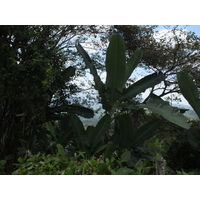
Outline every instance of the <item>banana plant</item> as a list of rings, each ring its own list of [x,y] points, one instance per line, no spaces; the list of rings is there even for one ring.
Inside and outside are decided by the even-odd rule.
[[[200,119],[200,98],[198,89],[194,82],[192,78],[188,73],[184,72],[179,72],[177,75],[178,84],[180,88],[181,92],[184,97],[188,102],[196,113],[199,119]],[[193,148],[199,151],[200,151],[200,130],[196,128],[190,128],[190,129],[186,131],[186,136],[189,142]]]
[[[118,143],[122,148],[123,149],[129,149],[133,148],[137,146],[142,146],[145,141],[146,140],[153,135],[156,130],[160,125],[160,121],[158,120],[153,120],[149,122],[146,123],[137,129],[135,131],[133,122],[129,114],[124,114],[117,117],[115,126],[117,138],[118,136]]]
[[[188,123],[188,118],[183,115],[178,108],[170,106],[169,103],[169,102],[163,100],[159,97],[157,95],[151,94],[149,100],[145,103],[147,104],[142,104],[138,106],[141,108],[147,108],[153,112],[154,113],[158,114],[163,117],[167,120],[185,129],[190,129],[191,125],[192,124]]]
[[[38,138],[45,146],[46,147],[50,148],[51,152],[55,152],[56,148],[56,145],[59,144],[63,146],[64,147],[68,145],[69,143],[73,138],[73,133],[70,124],[70,120],[68,115],[66,115],[61,119],[56,121],[50,122],[50,121],[45,123],[45,126],[48,132],[49,133],[41,132],[42,133],[38,134]]]
[[[105,155],[108,155],[113,152],[117,149],[128,149],[135,148],[140,145],[149,137],[153,135],[154,131],[158,128],[159,122],[157,121],[153,121],[139,128],[137,131],[133,130],[132,120],[129,114],[122,115],[118,114],[113,116],[113,112],[118,109],[119,106],[123,107],[123,102],[124,102],[135,97],[139,94],[145,91],[145,90],[158,84],[165,79],[165,75],[161,72],[152,74],[143,78],[126,88],[126,83],[131,75],[138,65],[141,59],[142,55],[142,49],[137,49],[130,58],[126,60],[125,51],[125,46],[124,41],[122,36],[118,35],[113,35],[110,40],[109,46],[108,46],[106,54],[105,66],[107,74],[105,84],[101,79],[98,74],[96,69],[90,57],[84,49],[79,43],[76,43],[76,48],[83,58],[86,65],[90,70],[90,72],[93,76],[96,90],[98,90],[102,105],[106,112],[111,115],[115,125],[115,130],[113,135],[107,145],[105,151]],[[83,142],[89,141],[84,138],[87,136],[83,136],[81,146],[83,147],[89,145]],[[83,133],[83,127],[81,127],[79,133]],[[78,118],[76,118],[77,123],[74,123],[74,126],[78,124]],[[87,131],[90,132],[89,128]]]
[[[118,116],[117,116],[115,120],[115,131],[108,144],[104,154],[105,157],[109,157],[112,153],[117,151],[121,155],[121,159],[125,162],[130,166],[134,166],[138,159],[139,158],[139,159],[144,156],[148,156],[149,155],[143,154],[142,156],[142,151],[144,142],[149,138],[153,136],[155,132],[159,127],[161,123],[159,120],[152,120],[144,124],[140,127],[136,129],[134,127],[133,121],[130,115],[131,114],[123,114]],[[134,153],[138,151],[139,156]]]
[[[130,58],[126,61],[125,50],[125,46],[124,41],[122,36],[116,34],[111,37],[109,45],[107,49],[106,56],[106,60],[105,64],[107,75],[105,85],[101,80],[93,63],[91,59],[87,53],[79,43],[76,43],[76,47],[78,51],[82,56],[84,60],[86,65],[90,70],[90,72],[93,76],[95,84],[95,87],[98,91],[101,98],[101,102],[105,110],[109,113],[111,113],[112,109],[116,109],[116,108],[120,103],[136,96],[147,89],[154,86],[158,84],[165,79],[165,75],[161,72],[152,74],[138,81],[127,88],[125,86],[127,81],[135,69],[138,65],[142,56],[142,49],[137,49]]]
[[[199,118],[200,118],[200,98],[198,89],[194,82],[192,78],[188,73],[184,72],[179,72],[177,75],[178,84],[180,88],[181,92],[185,98],[194,110]]]
[[[74,137],[77,144],[80,150],[84,152],[90,157],[101,151],[106,148],[107,145],[103,144],[102,146],[101,141],[104,136],[105,136],[106,132],[109,128],[111,122],[111,118],[108,114],[104,116],[100,119],[95,127],[93,126],[88,126],[86,130],[85,131],[84,126],[80,119],[74,114],[70,114],[70,117],[72,129],[74,133]]]

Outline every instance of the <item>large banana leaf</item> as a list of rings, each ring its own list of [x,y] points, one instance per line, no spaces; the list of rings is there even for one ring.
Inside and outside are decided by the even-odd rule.
[[[147,108],[151,110],[151,111],[160,115],[169,121],[183,128],[188,129],[190,128],[190,124],[188,122],[188,118],[186,117],[182,114],[180,112],[177,108],[171,107],[171,106],[166,104],[166,102],[160,99],[161,100],[154,98],[153,100],[152,98],[148,100],[146,104],[143,104],[138,107]]]
[[[94,131],[96,127],[90,126],[88,126],[86,132],[90,145],[89,152],[88,152],[90,157],[91,156],[92,156],[96,154],[97,153],[98,153],[107,147],[107,143],[106,145],[101,145],[101,143],[95,142],[96,139],[95,134],[98,138],[97,134],[98,135],[97,133],[96,135]],[[101,136],[99,134],[99,139],[100,137],[99,142],[105,134],[106,133],[106,129],[104,133],[103,130]]]
[[[86,134],[89,141],[90,147],[92,143],[92,140],[94,129],[96,127],[92,126],[88,126],[86,130]]]
[[[200,102],[199,93],[197,87],[193,81],[191,76],[190,76],[185,72],[180,72],[177,74],[178,84],[183,95],[188,102],[192,107],[200,119]]]
[[[54,113],[68,112],[69,113],[77,114],[83,117],[87,118],[91,118],[95,115],[94,114],[93,110],[92,110],[88,108],[82,107],[84,106],[68,105],[67,103],[59,106],[49,108],[49,112],[53,114]]]
[[[68,130],[70,126],[70,119],[68,115],[66,116],[62,119],[58,121],[58,127],[60,131],[60,132],[64,132],[67,128]]]
[[[92,61],[90,57],[84,49],[80,44],[80,43],[77,42],[75,45],[77,49],[77,50],[81,55],[82,56],[87,67],[91,70],[91,74],[95,74],[96,73],[96,69],[92,66],[92,64],[93,66]]]
[[[121,147],[130,148],[132,146],[133,140],[132,142],[132,137],[134,132],[132,119],[131,118],[129,114],[123,114],[125,115],[120,115],[116,120],[116,128],[117,126],[116,132],[118,129],[119,139],[119,143],[123,146]]]
[[[65,116],[64,118],[58,121],[58,127],[60,131],[59,138],[58,136],[57,144],[61,144],[61,145],[66,141],[72,136],[72,131],[70,127],[70,121],[69,116]]]
[[[72,114],[70,114],[71,125],[75,135],[75,139],[79,147],[82,151],[87,152],[87,147],[89,147],[89,141],[87,137],[86,132],[81,121],[76,115]]]
[[[90,57],[87,53],[79,43],[75,43],[77,44],[75,45],[78,51],[81,55],[82,56],[87,67],[88,68],[90,69],[90,72],[93,76],[95,84],[96,89],[99,91],[100,95],[105,91],[105,87],[99,76],[95,67],[92,62],[91,58]]]
[[[67,109],[67,112],[77,114],[85,118],[91,118],[95,115],[94,114],[93,110],[92,110],[88,108],[83,107],[81,106],[69,105]]]
[[[135,132],[134,133],[132,138],[133,144],[131,145],[136,146],[138,146],[143,145],[143,144],[145,141],[146,140],[154,135],[155,131],[159,128],[160,124],[160,121],[158,120],[153,120],[145,124],[141,127]]]
[[[65,143],[69,142],[72,137],[72,131],[70,128],[62,132],[61,133],[58,138],[57,140],[57,144],[61,144],[61,145]]]
[[[106,70],[107,74],[106,83],[106,88],[112,89],[110,91],[110,92],[109,96],[112,103],[115,99],[116,101],[115,94],[115,89],[122,91],[122,90],[124,86],[124,82],[126,75],[126,66],[125,49],[125,45],[122,36],[118,35],[113,35],[111,38],[110,43],[107,50],[106,55]]]
[[[106,115],[102,117],[99,121],[96,126],[93,130],[91,134],[93,134],[90,136],[91,148],[94,148],[100,141],[105,134],[109,127],[111,122],[111,118],[110,115]]]
[[[132,73],[139,63],[142,57],[142,51],[141,49],[137,49],[133,54],[127,61],[126,66],[126,70],[125,83],[131,75]]]
[[[145,92],[145,90],[158,84],[165,79],[165,75],[162,73],[155,73],[150,75],[149,75],[141,79],[135,83],[133,84],[123,92],[123,94],[119,100],[121,102],[134,97],[142,92]]]
[[[57,138],[56,136],[59,135],[59,131],[60,132],[58,128],[55,123],[49,122],[48,121],[45,125],[47,129],[51,134],[51,135],[56,142]]]

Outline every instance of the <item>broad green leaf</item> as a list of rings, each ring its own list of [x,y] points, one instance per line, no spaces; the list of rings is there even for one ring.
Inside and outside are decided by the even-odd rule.
[[[177,74],[178,84],[180,88],[181,92],[185,98],[192,107],[200,119],[200,101],[198,89],[194,82],[193,81],[191,76],[190,76],[185,72],[180,72]]]
[[[46,128],[52,135],[54,130],[53,129],[52,123],[50,122],[46,122],[45,125]]]
[[[65,151],[62,145],[60,144],[55,145],[57,146],[58,153],[62,156],[65,157]]]
[[[129,114],[123,114],[125,115],[120,115],[116,120],[116,124],[119,136],[119,142],[123,147],[130,148],[132,145],[132,136],[134,131],[133,124],[132,120]]]
[[[105,164],[107,163],[100,163],[96,166],[97,172],[97,174],[100,175],[110,175],[111,174],[110,170],[109,170],[107,165]]]
[[[87,135],[90,135],[90,137],[93,133],[95,127],[93,126],[88,126],[86,130]]]
[[[45,125],[47,129],[51,134],[51,136],[55,139],[53,140],[57,140],[56,135],[58,135],[60,132],[55,123],[50,122],[46,122],[48,123],[45,123]],[[40,132],[39,137],[41,137],[43,141],[49,141],[48,140],[48,136],[47,138],[46,134],[41,133]],[[44,142],[46,143],[48,142]]]
[[[124,101],[130,98],[132,98],[141,93],[141,92],[145,92],[145,90],[158,84],[165,79],[165,75],[162,73],[156,73],[149,75],[145,77],[133,84],[123,92],[123,94],[121,98],[119,98],[119,101]]]
[[[113,140],[113,136],[114,136],[115,138],[116,134],[114,134],[109,142],[108,141],[107,146],[105,150],[104,151],[104,155],[106,158],[110,157],[117,148],[118,144],[115,140],[114,138]]]
[[[142,145],[145,141],[146,140],[150,137],[152,137],[157,129],[158,129],[160,125],[160,121],[158,120],[153,120],[143,125],[135,132],[134,133],[132,138],[133,144],[134,146],[138,146]]]
[[[51,113],[51,110],[50,113],[47,114],[47,117],[48,121],[55,121],[63,119],[65,117],[66,113]]]
[[[70,129],[68,129],[62,132],[61,133],[59,137],[58,138],[57,143],[61,144],[65,143],[70,140],[70,139],[72,135],[72,130]]]
[[[93,76],[95,84],[96,89],[99,91],[100,95],[105,91],[105,87],[99,76],[95,67],[94,66],[90,57],[87,53],[79,43],[75,43],[77,44],[75,45],[78,51],[81,55],[82,56],[87,67],[88,68],[90,69],[90,72]]]
[[[86,108],[81,106],[69,105],[66,103],[67,104],[63,104],[63,105],[50,108],[49,109],[50,112],[53,113],[67,112],[70,113],[77,114],[83,117],[87,118],[91,118],[95,115],[94,114],[93,110]]]
[[[58,127],[61,133],[62,132],[63,132],[67,130],[68,128],[69,130],[70,123],[70,119],[68,115],[66,116],[62,119],[58,121]]]
[[[168,106],[171,104],[167,101],[162,101],[164,100],[160,97],[152,93],[153,94],[150,94],[149,98],[152,99],[156,99],[163,102],[161,103],[164,105],[168,105]]]
[[[96,127],[92,126],[88,126],[86,130],[86,134],[89,141],[89,142],[91,148],[91,145],[92,141],[91,143],[92,140],[94,129]]]
[[[126,72],[125,83],[131,75],[132,73],[139,63],[142,57],[142,51],[141,49],[137,49],[133,54],[127,61],[126,68]]]
[[[86,152],[86,148],[88,148],[85,146],[89,146],[89,141],[88,141],[84,127],[81,121],[76,115],[72,114],[70,114],[71,123],[72,127],[73,130],[75,135],[75,139],[78,145],[81,149],[82,150]]]
[[[95,147],[100,141],[105,134],[109,127],[111,122],[111,118],[110,115],[106,115],[104,116],[100,119],[98,123],[94,129],[92,134],[90,138],[91,146],[92,148],[96,148]]]
[[[107,50],[106,55],[106,70],[107,74],[106,81],[106,88],[110,88],[111,89],[111,93],[109,94],[111,102],[112,102],[116,99],[115,96],[115,89],[122,91],[122,90],[124,86],[124,82],[126,75],[126,66],[125,49],[125,45],[122,36],[118,35],[113,35],[110,40],[110,43]]]
[[[83,58],[86,65],[90,70],[91,66],[92,64],[93,66],[92,61],[90,57],[84,49],[79,43],[76,43],[75,45],[77,49],[77,50],[81,55]],[[95,68],[94,73],[96,70]]]
[[[118,171],[111,170],[112,175],[134,175],[135,174],[134,170],[126,167],[122,167],[117,170]]]
[[[190,128],[190,124],[187,122],[188,120],[189,119],[182,114],[180,112],[177,108],[172,107],[166,104],[166,102],[162,100],[154,99],[149,99],[146,104],[143,104],[138,107],[147,108],[151,110],[151,111],[160,115],[169,121],[183,128],[188,129]]]
[[[131,156],[131,152],[129,151],[125,151],[121,156],[121,162],[128,162],[130,160]]]
[[[60,132],[57,142],[58,143],[62,145],[63,145],[63,143],[69,140],[72,135],[72,131],[70,125],[70,121],[69,116],[65,116],[64,118],[58,121],[58,127],[60,131]]]
[[[96,147],[93,151],[94,152],[90,152],[93,153],[90,155],[94,156],[96,156],[94,155],[100,152],[106,148],[107,147],[107,143],[106,145],[100,145]]]
[[[94,115],[93,109],[92,111],[91,109],[80,106],[70,105],[68,105],[67,112],[77,114],[85,118],[92,118]]]
[[[117,99],[119,99],[122,95],[122,91],[121,93],[118,89],[114,88],[107,88],[106,93],[107,99],[109,99],[112,106],[111,107],[115,104]],[[112,92],[113,94],[111,97]]]

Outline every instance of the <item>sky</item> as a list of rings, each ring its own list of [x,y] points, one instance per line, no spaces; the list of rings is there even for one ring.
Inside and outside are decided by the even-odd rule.
[[[200,25],[187,25],[187,28],[186,25],[179,25],[179,28],[184,28],[185,29],[186,27],[187,32],[192,31],[193,32],[198,36],[200,36]],[[159,25],[159,26],[156,30],[160,31],[161,30],[166,28],[164,26],[166,25]]]
[[[189,25],[186,29],[189,31],[195,32],[196,34],[196,35],[200,36],[200,25]]]

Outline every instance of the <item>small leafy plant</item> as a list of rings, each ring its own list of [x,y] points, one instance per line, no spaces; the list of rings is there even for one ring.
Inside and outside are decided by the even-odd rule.
[[[31,157],[26,157],[28,156],[18,158],[18,163],[15,164],[16,168],[16,170],[11,174],[16,175],[109,175],[111,174],[111,170],[116,168],[116,165],[114,165],[115,160],[114,156],[109,159],[107,157],[105,160],[100,157],[99,158],[93,157],[89,158],[91,159],[86,159],[85,154],[84,152],[79,152],[73,157],[67,157],[64,149],[61,145],[57,144],[58,153],[56,154],[47,154],[49,155],[39,153]]]

